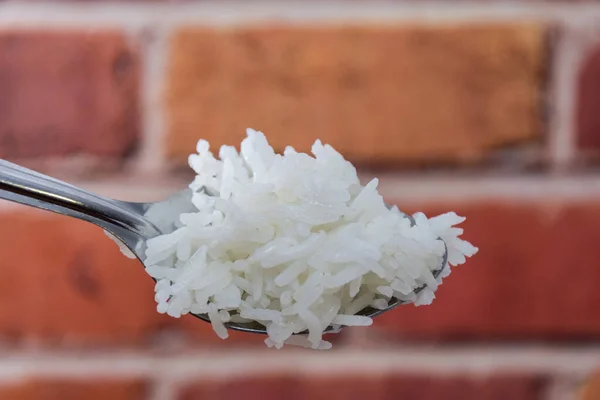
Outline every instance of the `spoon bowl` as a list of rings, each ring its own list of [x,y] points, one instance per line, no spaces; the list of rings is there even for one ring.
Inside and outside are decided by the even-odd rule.
[[[94,224],[108,232],[125,245],[143,265],[145,259],[146,241],[159,235],[171,233],[176,229],[175,224],[180,214],[193,211],[194,207],[191,201],[192,192],[188,189],[183,190],[162,201],[149,203],[127,202],[106,198],[58,180],[4,160],[0,160],[0,198],[33,207],[83,220]],[[266,334],[266,328],[258,322],[244,323],[229,322],[224,325],[230,329],[251,333]],[[400,305],[410,303],[393,297],[385,309],[376,309],[368,306],[356,314],[374,318]],[[440,267],[433,272],[435,279],[441,274],[447,263],[448,253],[445,242],[445,251]],[[206,322],[211,322],[206,314],[191,314]],[[424,289],[426,285],[415,288],[414,293],[418,293]],[[414,226],[415,222],[411,216],[404,214]],[[333,332],[334,328],[330,325],[324,333]]]

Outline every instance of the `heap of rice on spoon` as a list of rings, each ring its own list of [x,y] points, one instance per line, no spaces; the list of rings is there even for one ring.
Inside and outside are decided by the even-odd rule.
[[[365,186],[360,184],[355,168],[330,146],[316,141],[312,147],[312,156],[287,147],[282,155],[276,154],[262,133],[249,129],[239,152],[234,147],[222,146],[217,160],[210,151],[208,141],[199,140],[196,154],[189,156],[189,164],[197,174],[192,184],[194,212],[181,214],[174,232],[147,241],[146,272],[156,280],[157,311],[177,318],[186,314],[207,314],[216,334],[223,339],[228,337],[227,322],[257,322],[266,327],[268,337],[265,341],[269,347],[281,348],[286,343],[321,349],[331,348],[331,344],[322,338],[326,328],[339,329],[344,326],[366,326],[372,323],[371,318],[355,314],[367,307],[385,309],[392,298],[419,305],[430,304],[442,279],[450,274],[450,266],[462,264],[479,249],[460,239],[462,229],[454,227],[465,219],[451,212],[430,219],[420,212],[409,218],[395,207],[388,208],[377,190],[378,180],[374,179]]]

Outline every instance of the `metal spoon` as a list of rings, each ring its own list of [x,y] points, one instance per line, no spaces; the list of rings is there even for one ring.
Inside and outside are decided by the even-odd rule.
[[[191,200],[192,191],[188,189],[183,190],[163,201],[151,203],[126,202],[103,197],[15,164],[0,159],[0,198],[90,222],[109,232],[125,244],[143,264],[145,257],[146,241],[156,236],[173,232],[175,228],[174,223],[180,214],[194,210]],[[230,329],[247,332],[266,334],[266,328],[258,322],[246,323],[230,323],[225,324]],[[367,307],[356,314],[374,318],[406,302],[392,297],[387,308],[381,310]],[[448,254],[447,247],[440,268],[433,273],[436,278],[440,275],[446,264]],[[192,314],[209,323],[209,317],[203,314]],[[415,294],[426,288],[424,285],[415,289]],[[331,332],[335,329],[330,326],[325,332]],[[406,215],[414,226],[414,221],[411,216]],[[165,214],[173,217],[165,220]]]

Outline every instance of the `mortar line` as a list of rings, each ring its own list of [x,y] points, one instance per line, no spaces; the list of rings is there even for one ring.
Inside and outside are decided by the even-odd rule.
[[[162,105],[162,94],[164,82],[167,45],[165,35],[165,28],[148,26],[141,30],[137,36],[141,37],[142,76],[141,80],[140,97],[142,105],[141,110],[141,121],[142,141],[133,168],[148,174],[163,174],[167,167],[164,150],[165,122],[165,117]]]
[[[481,201],[503,201],[524,203],[531,202],[582,202],[597,201],[600,197],[600,176],[516,177],[512,176],[500,177],[474,176],[454,177],[398,176],[388,173],[380,174],[379,191],[386,200],[398,202],[408,202],[431,203],[448,202],[465,203]],[[138,179],[133,175],[124,180],[94,181],[78,181],[64,180],[72,184],[101,195],[127,201],[158,201],[166,198],[178,191],[186,188],[189,182],[183,178],[164,177],[147,184],[148,180],[143,178]],[[0,211],[12,211],[17,206],[9,202],[0,202]],[[365,177],[362,182],[367,183],[371,177]]]
[[[192,351],[186,355],[166,357],[120,352],[97,354],[64,354],[60,353],[36,354],[16,353],[0,358],[0,380],[15,380],[27,377],[45,377],[84,379],[90,376],[103,377],[140,378],[163,379],[174,384],[200,378],[212,378],[257,375],[273,373],[288,373],[314,375],[339,374],[378,374],[384,372],[420,374],[447,376],[457,375],[480,376],[509,371],[513,373],[534,374],[584,375],[600,367],[600,345],[575,348],[567,348],[528,346],[472,346],[452,349],[441,347],[405,348],[362,351],[334,350],[329,352],[257,350],[237,350],[224,353],[211,351]]]
[[[557,43],[557,47],[552,62],[554,68],[552,80],[554,84],[551,96],[555,102],[551,111],[551,119],[549,129],[549,150],[554,172],[561,173],[567,170],[574,160],[576,153],[576,127],[575,114],[577,103],[576,95],[577,91],[577,79],[580,68],[586,54],[588,46],[581,41],[581,26],[574,26],[570,24],[564,24],[562,33]]]
[[[4,2],[0,4],[0,27],[83,27],[126,26],[130,27],[170,25],[193,23],[222,26],[278,20],[289,22],[303,22],[320,23],[356,21],[360,22],[373,21],[406,21],[428,23],[471,21],[482,23],[525,20],[548,21],[582,21],[600,17],[600,4],[539,4],[535,3],[483,4],[474,1],[456,4],[439,1],[426,3],[380,2],[357,3],[338,1],[320,1],[318,8],[311,3],[295,0],[285,1],[266,1],[246,2],[238,0],[229,2],[199,2],[184,4],[139,4],[105,3],[97,4],[50,2]]]

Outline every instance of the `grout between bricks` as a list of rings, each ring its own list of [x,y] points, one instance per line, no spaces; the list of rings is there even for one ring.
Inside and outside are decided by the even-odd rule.
[[[552,376],[552,380],[549,380],[542,396],[542,400],[577,400],[577,393],[585,379],[585,376],[577,375],[561,375],[559,376]]]
[[[573,115],[575,103],[575,88],[574,83],[576,79],[582,50],[578,42],[572,40],[572,33],[569,26],[562,26],[562,36],[557,42],[550,63],[553,69],[550,80],[553,84],[549,98],[554,100],[550,113],[551,117],[548,129],[549,141],[548,143],[552,172],[561,173],[572,163],[574,155],[574,143],[575,137]]]
[[[541,202],[584,202],[597,201],[600,197],[600,176],[551,176],[547,177],[533,176],[507,176],[503,177],[471,176],[458,177],[452,176],[426,177],[417,175],[413,176],[408,175],[404,176],[391,173],[378,174],[380,182],[379,189],[384,198],[400,204],[404,202],[416,204],[423,203],[427,204],[444,202],[463,203],[486,201],[517,201],[521,203],[533,202],[537,204]],[[147,176],[132,175],[124,179],[114,179],[103,181],[80,181],[61,178],[74,185],[101,195],[127,201],[155,201],[163,199],[187,186],[189,182],[182,178],[171,177],[153,178],[149,181]],[[0,202],[0,211],[9,212],[18,208],[25,210],[24,206],[9,202]],[[373,177],[369,174],[360,176],[363,182],[367,182]]]
[[[335,350],[328,352],[320,352],[296,350],[282,351],[269,350],[191,351],[186,355],[172,356],[153,356],[122,351],[112,353],[51,353],[43,354],[13,353],[0,358],[0,381],[12,381],[28,377],[84,379],[90,376],[109,378],[113,377],[146,378],[161,383],[157,390],[168,392],[173,385],[194,381],[200,378],[216,378],[224,376],[244,376],[286,372],[308,375],[341,374],[355,373],[366,374],[378,374],[382,372],[424,374],[435,376],[462,376],[483,377],[502,372],[556,376],[585,376],[600,366],[600,347],[596,345],[578,348],[523,346],[473,346],[455,348],[437,347],[382,349],[364,351],[346,350]],[[261,363],[256,363],[257,357],[261,359]],[[269,357],[263,357],[268,351]]]
[[[156,26],[147,26],[136,32],[136,36],[141,45],[142,77],[140,86],[142,103],[141,108],[141,122],[142,138],[140,147],[133,167],[137,170],[152,174],[153,173],[162,174],[166,169],[166,164],[163,141],[165,134],[165,118],[162,103],[162,94],[164,82],[167,46],[164,28]]]
[[[167,379],[159,378],[153,382],[150,392],[146,400],[174,400],[177,398],[178,388],[175,384]]]
[[[40,27],[73,28],[124,27],[135,29],[160,25],[165,26],[192,23],[221,26],[281,20],[292,23],[297,22],[323,23],[356,21],[360,22],[413,21],[424,23],[464,22],[473,21],[477,22],[566,21],[581,23],[600,16],[600,4],[544,3],[482,3],[477,1],[450,3],[441,1],[421,3],[388,1],[368,2],[323,1],[315,8],[313,3],[295,0],[283,2],[273,1],[260,1],[246,2],[238,0],[225,2],[202,2],[171,4],[105,3],[25,2],[4,2],[0,4],[0,27]]]

